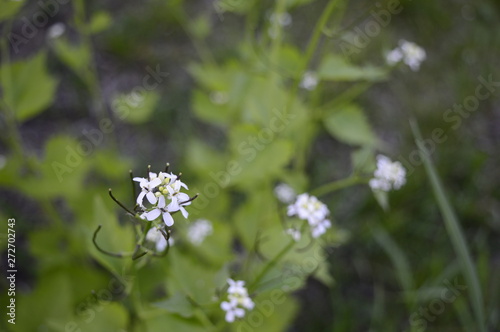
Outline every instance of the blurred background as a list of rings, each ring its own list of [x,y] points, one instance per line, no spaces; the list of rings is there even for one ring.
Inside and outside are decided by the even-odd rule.
[[[330,1],[314,0],[261,1],[223,0],[66,1],[0,1],[2,41],[1,68],[0,216],[3,221],[1,275],[7,276],[7,219],[16,218],[17,320],[14,326],[1,319],[7,331],[157,331],[168,328],[178,331],[211,330],[204,325],[176,312],[142,314],[129,308],[124,264],[98,254],[90,240],[97,224],[104,224],[101,240],[110,250],[133,248],[134,239],[123,212],[107,196],[108,187],[128,206],[133,205],[128,170],[144,177],[147,164],[160,171],[168,161],[175,172],[181,172],[192,193],[207,194],[208,183],[218,183],[217,194],[196,204],[189,219],[206,218],[221,224],[204,258],[179,244],[175,249],[193,260],[184,272],[196,275],[198,263],[216,272],[229,260],[238,260],[251,246],[258,227],[267,227],[266,211],[277,206],[271,190],[283,181],[300,193],[349,176],[357,166],[354,152],[372,157],[381,151],[407,168],[407,183],[400,191],[389,193],[389,210],[381,208],[367,186],[353,186],[321,197],[333,214],[338,234],[325,243],[324,277],[306,274],[284,309],[277,310],[259,329],[273,331],[476,331],[473,307],[464,288],[451,303],[436,301],[449,284],[466,283],[416,147],[408,119],[416,118],[449,198],[461,224],[479,276],[487,330],[500,331],[500,154],[500,2],[492,0],[468,1],[336,1],[332,13],[320,30],[315,29]],[[248,164],[241,154],[241,144],[267,126],[275,111],[291,106],[298,118]],[[169,257],[162,263],[151,262],[132,273],[142,286],[143,302],[153,302],[171,294],[166,277],[177,258]],[[403,39],[417,43],[428,55],[417,72],[404,65],[388,67],[384,56]],[[337,108],[347,105],[363,110],[339,126],[329,124]],[[243,170],[225,186],[220,175],[231,160],[240,160]],[[308,89],[299,84],[305,69],[318,72],[319,85]],[[117,290],[102,304],[91,291],[108,288],[115,277]],[[1,304],[8,303],[6,278],[2,276]],[[320,36],[311,54],[307,53],[317,30]],[[478,86],[488,97],[478,98]],[[329,55],[337,67],[327,66]],[[248,230],[248,222],[258,221]]]

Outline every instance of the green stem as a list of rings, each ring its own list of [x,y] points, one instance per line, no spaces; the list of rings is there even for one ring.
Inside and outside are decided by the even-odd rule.
[[[261,280],[262,280],[272,267],[274,267],[279,260],[293,247],[296,242],[292,239],[262,270],[249,287],[249,292],[252,293],[256,288],[259,284]]]
[[[367,178],[363,178],[358,176],[352,176],[344,179],[331,182],[317,188],[311,191],[311,195],[320,196],[351,186],[358,184],[364,184],[368,182]]]
[[[93,104],[96,114],[99,119],[103,119],[107,117],[104,98],[101,90],[96,62],[94,56],[94,50],[91,37],[85,26],[86,21],[85,16],[85,4],[83,0],[77,0],[75,3],[75,24],[81,36],[84,47],[88,50],[90,57],[88,65],[90,70],[86,70],[80,73],[87,84],[92,97]]]
[[[289,97],[285,110],[287,113],[290,109],[294,99],[297,93],[303,75],[309,66],[315,51],[317,48],[321,34],[325,26],[333,12],[337,4],[341,0],[331,0],[323,11],[321,16],[317,22],[309,41],[306,49],[304,59],[302,65],[300,69],[300,75],[296,79],[290,90]]]

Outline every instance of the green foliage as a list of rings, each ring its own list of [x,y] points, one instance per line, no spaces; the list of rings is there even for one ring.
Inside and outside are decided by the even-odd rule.
[[[494,197],[498,193],[492,180],[478,177],[486,169],[497,179],[486,152],[478,152],[478,146],[468,146],[457,128],[444,134],[464,143],[459,152],[429,144],[414,128],[422,162],[438,203],[437,208],[415,159],[404,160],[409,176],[402,190],[388,194],[368,187],[378,150],[391,150],[402,162],[407,145],[406,110],[413,107],[424,117],[428,109],[443,104],[430,88],[435,73],[411,73],[399,67],[389,81],[390,67],[383,64],[383,52],[394,45],[402,20],[417,18],[416,26],[430,25],[417,13],[435,9],[439,19],[444,11],[437,5],[409,6],[369,41],[353,25],[361,18],[368,28],[375,20],[354,14],[359,8],[345,1],[279,0],[277,1],[219,0],[201,7],[182,0],[125,6],[110,13],[76,0],[55,17],[71,28],[63,37],[45,38],[45,27],[23,45],[23,54],[8,53],[10,27],[21,32],[38,7],[24,6],[24,2],[0,0],[0,21],[4,21],[2,62],[0,66],[3,154],[0,157],[1,214],[4,220],[15,216],[19,270],[16,331],[416,331],[415,318],[421,307],[426,308],[450,288],[442,281],[464,276],[467,288],[438,319],[426,322],[428,330],[485,331],[499,323],[500,270],[496,266],[491,236],[497,230]],[[164,226],[159,218],[151,223],[133,214],[142,209],[136,206],[128,171],[134,169],[134,176],[146,176],[146,165],[159,172],[169,161],[175,174],[181,169],[190,195],[200,194],[186,209],[190,215],[174,214],[175,224],[169,228],[170,246],[165,257],[156,252],[155,243],[145,234],[149,229]],[[310,222],[287,214],[287,204],[280,201],[274,191],[278,183],[288,184],[297,194],[310,193],[329,207],[331,227],[318,238],[312,238]],[[244,281],[255,306],[243,318],[228,324],[220,303],[227,300],[228,278]],[[475,49],[489,51],[495,44],[487,38],[453,50],[473,70],[477,64]],[[198,219],[209,219],[213,230],[199,243],[192,240],[192,227]],[[496,26],[494,11],[486,4],[473,14],[478,25]],[[173,74],[152,89],[144,83],[159,70]],[[454,74],[441,80],[455,83],[472,74],[453,67]],[[381,105],[399,105],[391,99],[395,94],[406,111],[388,109],[381,115]],[[486,130],[479,150],[493,150],[493,141]],[[468,188],[491,187],[475,200],[470,199]],[[369,121],[383,116],[383,126],[375,131]],[[346,41],[355,56],[341,56]],[[373,17],[388,3],[367,10]],[[429,127],[436,128],[436,114],[429,115]],[[289,14],[292,21],[280,24],[280,15]],[[302,238],[292,239],[290,230],[299,230]],[[311,74],[314,82],[304,85],[305,73]],[[7,236],[0,234],[2,248],[7,249]],[[129,93],[120,92],[122,86],[136,86]],[[428,51],[431,64],[442,61]],[[444,182],[455,196],[444,195]],[[433,148],[436,167],[426,151]],[[468,97],[475,86],[463,88]],[[439,226],[440,211],[446,228]],[[471,14],[459,4],[462,15]],[[110,186],[117,202],[109,197]],[[129,77],[143,77],[131,83]]]
[[[5,104],[14,112],[18,121],[25,121],[36,116],[47,108],[52,102],[56,89],[58,81],[49,74],[46,65],[47,56],[45,52],[41,52],[25,61],[20,61],[9,64],[3,64],[0,68],[0,74],[2,78],[2,86]]]
[[[348,144],[359,145],[377,146],[377,140],[369,124],[362,111],[357,105],[350,104],[340,106],[336,109],[332,110],[325,118],[324,121],[326,128],[332,136]]]

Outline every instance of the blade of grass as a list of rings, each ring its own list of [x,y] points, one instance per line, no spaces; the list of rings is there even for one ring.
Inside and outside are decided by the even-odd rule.
[[[430,158],[430,155],[423,143],[423,140],[418,125],[415,120],[411,119],[410,123],[414,138],[425,167],[426,172],[432,186],[433,191],[443,218],[445,226],[455,251],[461,264],[462,271],[470,291],[468,293],[475,317],[477,330],[481,332],[486,332],[483,298],[477,273],[468,248],[464,235],[454,211],[446,195],[442,184],[435,168]]]
[[[389,257],[396,271],[396,273],[402,288],[405,295],[405,301],[408,303],[410,310],[414,302],[408,298],[414,289],[414,283],[410,267],[408,263],[408,259],[403,251],[387,232],[381,228],[376,228],[373,232],[374,238],[377,242],[384,250]]]

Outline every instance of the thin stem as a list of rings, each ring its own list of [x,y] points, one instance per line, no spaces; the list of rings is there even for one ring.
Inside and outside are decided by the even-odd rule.
[[[132,170],[129,170],[130,177],[132,189],[133,201],[134,203],[135,201],[137,196],[136,195],[136,187],[135,183],[133,179],[133,174]]]
[[[289,96],[285,112],[288,112],[292,105],[295,96],[296,96],[302,77],[304,73],[307,69],[312,59],[314,53],[317,48],[321,34],[328,20],[332,14],[335,7],[340,0],[330,0],[323,12],[314,29],[307,46],[302,66],[300,69],[300,75],[296,79],[290,90]]]
[[[320,196],[351,186],[358,184],[363,184],[368,182],[368,180],[364,178],[357,176],[352,176],[344,179],[331,182],[317,188],[311,191],[311,195]]]
[[[296,242],[292,239],[271,261],[265,266],[249,287],[249,289],[250,293],[254,291],[261,281],[269,271],[272,267],[274,267],[279,260],[292,248],[295,243]]]
[[[110,189],[109,187],[109,195],[115,202],[116,203],[128,213],[129,215],[134,216],[136,215],[127,208],[113,196],[111,187]]]
[[[133,253],[113,253],[103,249],[98,245],[96,240],[98,232],[101,230],[102,226],[103,225],[98,225],[98,226],[93,235],[92,241],[97,250],[106,255],[119,258],[123,258],[125,257],[132,256]]]

